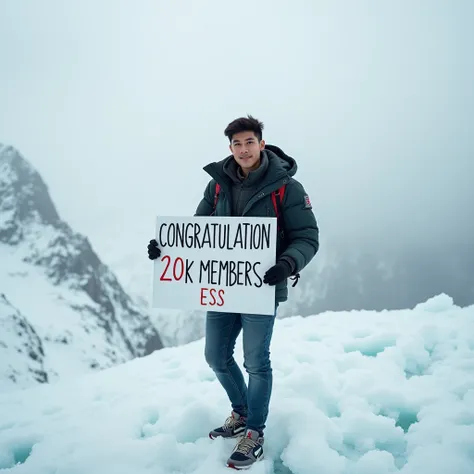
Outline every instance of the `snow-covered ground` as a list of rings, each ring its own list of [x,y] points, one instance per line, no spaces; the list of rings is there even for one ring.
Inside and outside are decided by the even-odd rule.
[[[447,295],[440,295],[410,311],[328,313],[306,318],[294,317],[277,321],[272,346],[274,386],[265,444],[265,460],[251,468],[252,473],[306,474],[473,474],[474,467],[474,307],[461,309],[454,306]],[[233,447],[233,441],[208,439],[208,430],[222,423],[230,411],[225,394],[204,361],[202,339],[181,347],[168,348],[98,373],[78,376],[74,379],[0,395],[0,467],[4,472],[44,474],[146,474],[209,474],[228,473],[225,462]],[[236,353],[237,362],[243,363],[239,337]]]

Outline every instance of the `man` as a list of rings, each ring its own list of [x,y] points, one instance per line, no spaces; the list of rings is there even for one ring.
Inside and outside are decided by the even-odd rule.
[[[295,160],[286,154],[278,147],[266,144],[262,137],[263,123],[249,116],[233,120],[224,131],[230,142],[231,155],[220,161],[209,164],[203,169],[212,177],[205,190],[203,197],[197,208],[195,216],[227,216],[272,217],[276,215],[271,194],[285,184],[281,205],[283,221],[283,234],[279,233],[277,240],[277,263],[264,274],[264,283],[276,286],[275,312],[274,316],[224,313],[209,311],[206,316],[205,357],[228,396],[233,411],[223,425],[209,432],[209,437],[240,438],[226,464],[237,469],[247,468],[263,457],[264,429],[268,414],[272,387],[272,371],[269,352],[276,312],[279,303],[286,301],[288,296],[287,279],[298,274],[311,260],[319,249],[319,231],[309,198],[301,184],[293,178],[297,168]],[[242,329],[243,334],[244,366],[249,376],[248,389],[242,374],[233,357],[235,342]],[[155,239],[148,246],[149,259],[155,259],[161,255]],[[216,195],[216,183],[220,184],[220,194]]]

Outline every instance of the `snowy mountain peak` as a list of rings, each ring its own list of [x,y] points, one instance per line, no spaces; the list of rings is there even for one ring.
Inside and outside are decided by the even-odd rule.
[[[0,212],[3,218],[1,222],[0,241],[7,243],[18,243],[24,236],[24,224],[34,222],[56,226],[60,221],[58,213],[51,199],[46,185],[39,174],[16,149],[10,146],[0,146]]]
[[[44,353],[45,381],[71,372],[71,365],[78,366],[81,371],[108,367],[135,357],[143,356],[163,347],[161,339],[150,319],[125,292],[114,274],[103,264],[86,237],[73,231],[69,225],[60,218],[41,175],[13,148],[0,145],[0,287],[2,295],[0,317],[0,334],[17,334],[14,341],[0,337],[0,346],[7,349],[9,356],[17,361],[19,352],[14,349],[25,345],[38,346]],[[3,370],[3,377],[13,381],[26,379],[19,376],[18,364],[8,364]],[[58,364],[57,356],[58,350],[62,359],[67,352],[68,363]],[[36,367],[31,373],[30,380],[40,381],[35,374],[43,369]],[[30,327],[32,331],[14,330],[18,325]],[[27,334],[38,334],[39,343],[33,341]],[[21,365],[32,365],[28,360]],[[43,355],[35,360],[43,360]]]

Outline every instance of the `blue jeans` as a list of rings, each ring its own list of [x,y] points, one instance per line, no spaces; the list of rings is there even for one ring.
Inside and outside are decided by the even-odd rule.
[[[228,395],[233,410],[243,416],[247,416],[247,428],[263,433],[268,414],[273,381],[270,357],[270,344],[272,336],[275,316],[243,314],[237,313],[223,313],[207,311],[205,341],[205,358]],[[249,383],[247,388],[242,372],[234,360],[233,354],[236,340],[242,329],[243,337],[244,366],[249,376]]]

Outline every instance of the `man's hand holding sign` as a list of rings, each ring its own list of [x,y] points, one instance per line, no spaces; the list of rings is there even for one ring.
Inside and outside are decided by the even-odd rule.
[[[151,241],[148,247],[149,258],[155,260],[153,294],[153,306],[194,310],[198,309],[253,314],[271,315],[275,313],[275,285],[289,276],[291,269],[284,261],[276,265],[276,218],[208,217],[162,217],[157,219],[156,238]]]

